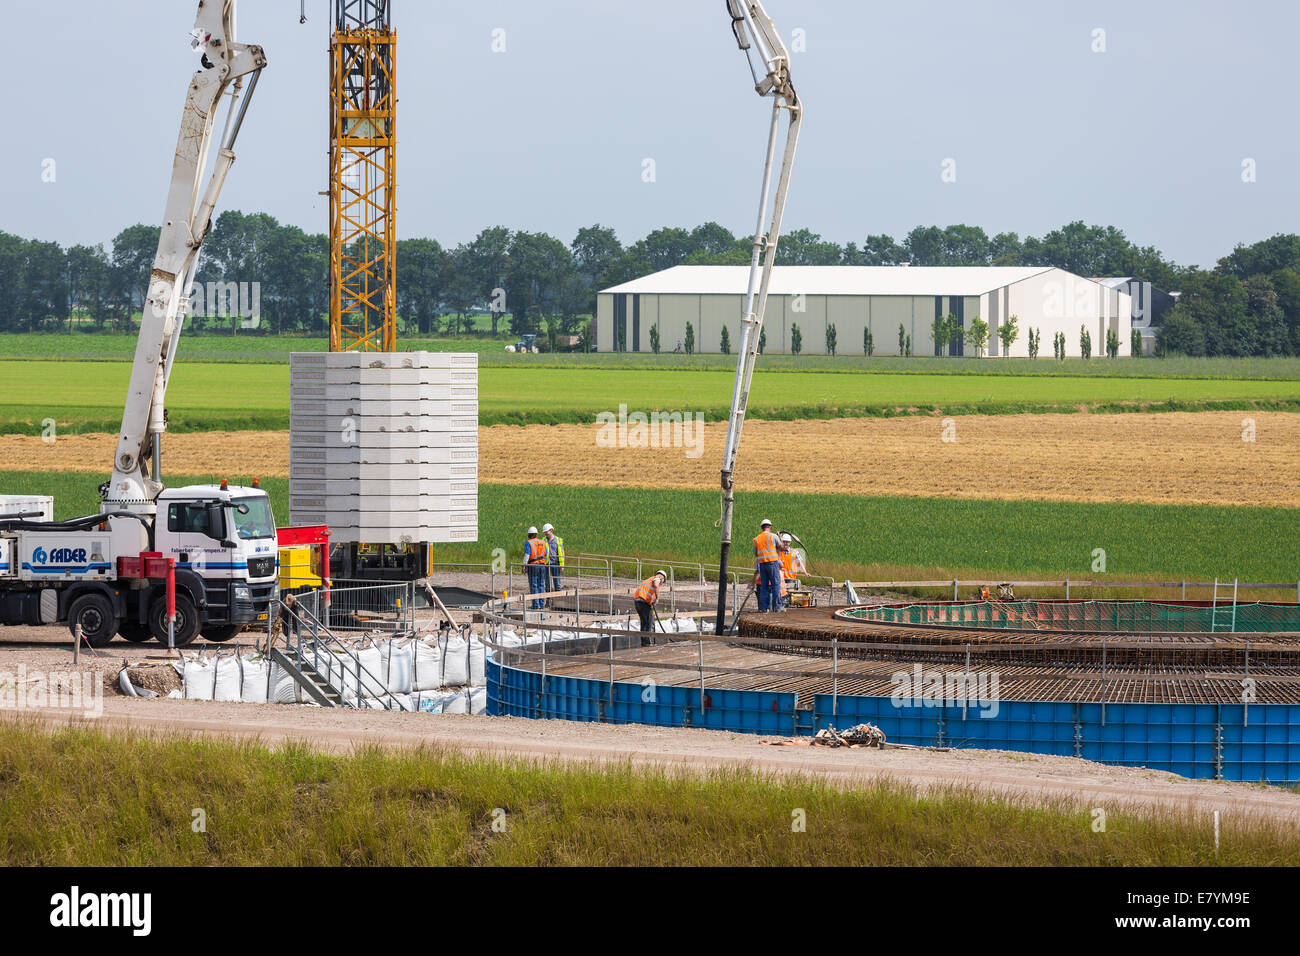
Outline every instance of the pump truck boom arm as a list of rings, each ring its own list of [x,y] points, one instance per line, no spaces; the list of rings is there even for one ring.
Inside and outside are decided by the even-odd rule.
[[[233,146],[266,58],[261,47],[239,43],[235,40],[237,0],[199,0],[191,44],[201,53],[201,66],[189,82],[158,246],[148,288],[112,474],[105,492],[105,511],[125,509],[150,511],[161,489],[160,437],[165,430],[164,400],[202,244],[211,228],[213,210],[235,157]],[[205,187],[202,176],[208,170],[215,121],[223,96],[231,98],[226,120]],[[146,474],[145,464],[152,460],[153,475]]]
[[[764,318],[783,215],[803,116],[802,105],[792,83],[789,53],[759,0],[726,0],[735,38],[749,60],[758,95],[773,98],[773,104],[757,221],[738,350],[738,360],[721,476],[722,498],[720,572],[716,624],[716,633],[726,633],[726,581],[731,543],[734,496],[734,472]],[[774,195],[771,187],[782,112],[788,114],[785,149]]]

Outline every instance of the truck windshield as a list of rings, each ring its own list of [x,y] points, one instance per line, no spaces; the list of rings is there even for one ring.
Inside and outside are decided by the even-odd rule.
[[[247,506],[247,513],[240,513],[237,507],[231,509],[236,530],[239,537],[244,540],[268,538],[274,538],[276,533],[268,499],[264,497],[253,497],[249,498],[236,499],[231,503],[236,506],[241,505]]]

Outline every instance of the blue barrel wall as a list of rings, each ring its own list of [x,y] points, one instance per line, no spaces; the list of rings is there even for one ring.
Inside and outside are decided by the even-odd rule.
[[[1032,701],[1001,701],[996,716],[981,717],[979,707],[942,706],[898,705],[889,697],[815,695],[814,726],[842,729],[864,721],[878,725],[892,742],[925,746],[985,748],[1079,757],[1104,763],[1164,770],[1194,779],[1219,779],[1286,784],[1300,783],[1300,705],[1154,704],[1124,703],[1105,704],[1095,703]]]
[[[674,727],[695,727],[736,732],[791,736],[796,734],[795,718],[796,694],[705,688],[703,709],[699,687],[655,685],[651,695],[641,683],[614,682],[613,687],[606,681],[547,675],[545,697],[542,693],[542,675],[535,671],[504,667],[489,656],[486,667],[488,714],[615,723],[632,723]]]
[[[982,717],[980,707],[900,705],[888,697],[814,695],[812,713],[797,711],[797,694],[705,688],[705,707],[701,709],[699,687],[655,686],[653,700],[647,702],[644,685],[615,681],[612,691],[609,682],[548,675],[543,699],[540,672],[500,666],[490,655],[487,663],[488,713],[494,715],[716,729],[735,732],[790,736],[867,722],[880,726],[891,742],[924,746],[1004,750],[1082,758],[1110,764],[1158,769],[1190,778],[1300,784],[1300,705],[1156,704],[1121,703],[1105,704],[1095,703],[1036,701],[1001,701],[995,716]]]

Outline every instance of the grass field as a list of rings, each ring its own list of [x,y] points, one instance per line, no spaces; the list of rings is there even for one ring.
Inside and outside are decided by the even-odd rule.
[[[767,370],[857,372],[933,375],[1160,378],[1300,380],[1300,357],[1256,358],[1227,358],[1103,359],[1058,361],[1041,357],[1037,360],[872,356],[764,355],[760,367]],[[736,357],[718,354],[624,353],[509,355],[503,348],[516,337],[507,335],[494,339],[486,337],[438,338],[399,336],[399,349],[478,352],[484,366],[544,368],[555,367],[581,367],[735,371]],[[71,360],[130,360],[136,348],[136,335],[128,333],[0,334],[0,358],[58,361]],[[188,333],[182,337],[179,356],[182,362],[287,363],[290,352],[327,351],[329,341],[322,337],[294,336],[236,336]]]
[[[1038,806],[954,789],[923,795],[884,782],[844,792],[807,779],[780,779],[731,770],[693,778],[619,766],[598,769],[462,756],[427,750],[387,752],[367,747],[345,756],[322,754],[300,744],[272,750],[254,744],[72,729],[51,733],[9,721],[0,725],[0,863],[10,866],[388,865],[778,865],[1108,866],[1289,865],[1300,856],[1300,834],[1280,825],[1226,818],[1218,855],[1209,815],[1109,813],[1104,833],[1094,833],[1090,811],[1065,804]],[[803,810],[807,831],[794,832],[794,811]],[[205,814],[201,832],[193,826],[196,807]]]
[[[1300,410],[1300,380],[1248,379],[1111,378],[1097,376],[973,375],[890,373],[852,375],[768,370],[755,378],[749,413],[756,418],[795,419],[940,412],[944,414],[1007,414],[1031,411],[1070,411],[1084,405],[1095,411],[1132,410],[1151,402],[1166,410],[1227,409]],[[711,420],[727,420],[732,388],[731,372],[626,368],[481,368],[480,372],[480,424],[591,423],[600,411],[617,411],[621,403],[640,411],[668,410],[702,412]],[[64,432],[117,431],[130,372],[128,362],[41,362],[0,360],[0,433],[37,434],[48,417]],[[288,366],[188,362],[175,368],[167,401],[172,429],[190,431],[288,428]]]
[[[738,563],[749,565],[746,544],[763,516],[798,533],[809,548],[813,570],[822,575],[872,580],[977,577],[1111,578],[1117,580],[1239,579],[1251,583],[1283,583],[1300,578],[1294,543],[1300,536],[1300,509],[1244,507],[1152,505],[747,493],[738,495],[735,516]],[[440,561],[490,562],[493,548],[505,548],[513,561],[519,561],[524,529],[530,524],[554,523],[571,551],[717,563],[719,495],[711,492],[481,484],[479,543],[439,546],[435,549]],[[97,487],[105,475],[76,473],[0,472],[0,494],[37,493],[54,494],[57,519],[92,513],[98,508]],[[278,524],[288,525],[287,479],[267,479],[261,483],[271,496]],[[170,486],[211,481],[224,476],[168,477]],[[1093,573],[1094,549],[1106,551],[1106,575]],[[250,478],[228,474],[232,482]]]

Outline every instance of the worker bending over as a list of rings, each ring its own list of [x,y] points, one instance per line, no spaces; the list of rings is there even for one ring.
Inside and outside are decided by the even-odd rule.
[[[760,612],[776,611],[781,609],[781,554],[789,549],[776,534],[772,532],[772,522],[764,518],[760,525],[761,530],[754,540],[754,546],[758,576],[759,608]]]
[[[640,620],[640,632],[645,633],[652,633],[654,629],[654,607],[658,600],[660,587],[667,581],[667,573],[661,570],[644,581],[637,589],[634,596],[634,604]],[[647,646],[651,641],[642,637],[642,646]]]
[[[789,608],[789,592],[799,588],[798,576],[806,571],[800,556],[791,546],[792,536],[786,532],[780,536],[782,543],[785,547],[780,556],[780,560],[782,575],[781,598],[781,609]]]
[[[528,571],[530,594],[545,593],[546,587],[548,564],[548,547],[546,542],[538,537],[537,527],[533,526],[528,529],[525,547],[525,565]],[[542,609],[545,605],[544,600],[535,599],[530,602],[530,609]]]
[[[546,538],[550,581],[549,588],[552,592],[562,590],[562,571],[565,561],[564,543],[562,538],[556,534],[552,525],[548,523],[543,525],[542,532]]]

